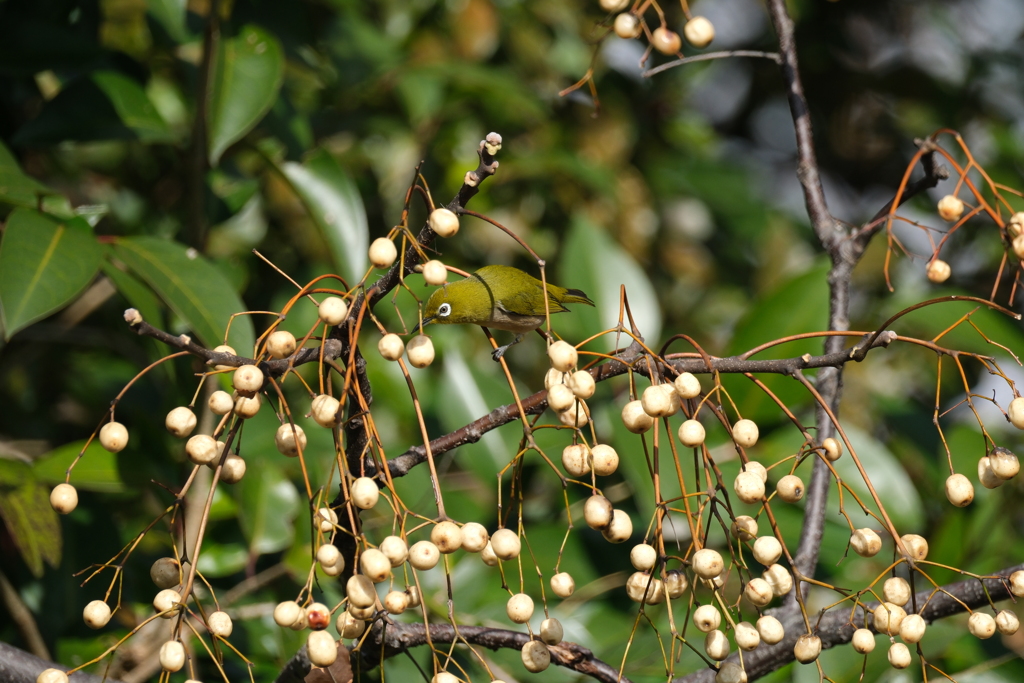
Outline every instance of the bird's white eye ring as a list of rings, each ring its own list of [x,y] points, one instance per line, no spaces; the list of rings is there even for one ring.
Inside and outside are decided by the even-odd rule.
[[[441,317],[448,317],[451,312],[451,307],[449,303],[443,303],[438,310],[438,315]]]

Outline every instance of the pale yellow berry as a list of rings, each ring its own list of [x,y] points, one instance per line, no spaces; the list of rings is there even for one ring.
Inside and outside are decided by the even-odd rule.
[[[540,637],[542,641],[549,645],[556,645],[562,641],[564,633],[560,622],[554,618],[547,618],[542,621],[540,629]]]
[[[409,564],[418,570],[423,571],[429,570],[436,566],[440,558],[440,552],[434,543],[424,540],[417,542],[410,547],[409,552]]]
[[[995,620],[997,628],[1002,635],[1012,635],[1016,633],[1019,628],[1020,624],[1018,617],[1012,610],[1004,609],[997,613]]]
[[[226,613],[222,611],[215,611],[208,616],[207,623],[208,628],[211,634],[221,638],[228,638],[231,634],[233,630],[233,623],[231,617]]]
[[[275,606],[273,614],[274,621],[282,628],[289,628],[297,622],[304,621],[304,610],[294,601],[284,601]]]
[[[762,641],[770,645],[778,644],[785,636],[785,629],[779,620],[775,617],[766,615],[759,618],[756,623],[756,627],[761,637]]]
[[[750,541],[757,537],[758,531],[758,525],[756,520],[752,517],[745,515],[741,515],[736,517],[731,526],[731,532],[734,537],[742,541]]]
[[[1020,470],[1020,464],[1016,455],[1004,447],[995,447],[989,455],[989,465],[995,475],[1004,480],[1009,480],[1016,476]]]
[[[434,286],[439,286],[445,284],[448,278],[448,271],[443,262],[435,259],[429,260],[423,264],[421,272],[427,285]]]
[[[374,584],[370,578],[361,574],[355,574],[346,582],[346,594],[351,605],[360,608],[367,608],[371,607],[376,603],[377,595]]]
[[[904,642],[913,644],[921,641],[925,634],[927,625],[924,619],[918,614],[910,614],[904,618],[900,626],[899,635]]]
[[[786,502],[793,503],[797,502],[803,498],[805,491],[805,487],[802,479],[798,476],[790,474],[781,478],[777,484],[776,491],[779,498]]]
[[[550,586],[554,594],[562,599],[570,597],[573,593],[575,589],[575,582],[571,574],[565,572],[561,572],[551,577],[550,582]]]
[[[156,586],[161,589],[173,588],[181,583],[180,568],[178,561],[173,558],[165,557],[155,561],[151,567],[150,574],[151,579]]]
[[[83,619],[86,625],[92,629],[99,629],[105,626],[109,622],[111,615],[111,610],[108,604],[101,600],[93,600],[87,604],[83,611]]]
[[[723,662],[715,676],[715,683],[747,683],[748,679],[747,675],[743,668],[738,664],[734,662]]]
[[[1024,260],[1024,234],[1018,234],[1013,240],[1011,244],[1014,253],[1018,259]]]
[[[465,524],[461,527],[462,539],[461,547],[468,552],[474,553],[481,552],[486,546],[489,540],[489,534],[485,526],[475,522],[470,522]]]
[[[573,346],[564,341],[559,340],[554,342],[549,346],[547,351],[549,359],[553,368],[561,372],[570,372],[576,365],[578,361],[578,352]]]
[[[833,462],[839,459],[843,453],[843,447],[842,442],[832,437],[827,437],[822,443],[826,459]]]
[[[668,596],[673,599],[678,599],[684,594],[688,587],[688,580],[684,572],[680,570],[670,570],[665,576],[665,589]]]
[[[532,673],[537,673],[546,670],[550,664],[550,652],[547,646],[542,642],[538,640],[531,640],[524,645],[521,651],[521,658],[526,669]]]
[[[776,597],[780,597],[786,595],[792,590],[793,584],[792,576],[786,568],[779,564],[773,564],[762,574],[762,578],[767,581]]]
[[[490,544],[496,556],[503,561],[508,561],[514,559],[519,556],[521,549],[521,542],[517,534],[510,529],[499,529],[491,535]]]
[[[340,564],[344,565],[344,559],[339,549],[332,544],[327,543],[321,545],[317,550],[316,557],[319,564],[324,568],[333,568]]]
[[[753,546],[753,556],[759,563],[765,566],[769,566],[774,564],[778,561],[782,554],[783,549],[781,543],[773,536],[763,536],[756,539]]]
[[[991,615],[981,612],[974,612],[970,615],[968,623],[969,630],[971,634],[980,639],[987,639],[994,635],[996,628],[996,624],[995,620]]]
[[[446,671],[440,671],[432,677],[430,683],[463,683],[459,678]]]
[[[809,634],[803,634],[798,639],[794,647],[794,656],[801,664],[807,664],[816,660],[820,654],[822,645],[819,637]]]
[[[374,606],[362,608],[354,606],[351,602],[347,608],[354,618],[364,621],[367,621],[372,619],[376,613],[376,609]]]
[[[344,321],[348,313],[348,304],[344,299],[332,296],[325,299],[320,304],[318,308],[318,316],[322,322],[332,326],[338,325]]]
[[[757,648],[761,640],[760,635],[754,626],[748,622],[741,622],[735,625],[734,634],[738,647],[742,650],[747,651],[751,651]]]
[[[891,666],[896,669],[904,669],[910,666],[912,659],[911,654],[908,647],[902,643],[893,643],[888,650],[887,658]]]
[[[499,560],[493,549],[491,542],[489,540],[487,544],[480,554],[481,561],[488,566],[493,567],[499,565]]]
[[[756,472],[748,471],[741,471],[734,481],[734,490],[739,498],[745,503],[752,504],[760,501],[764,498],[765,492],[765,484]]]
[[[978,463],[978,477],[980,482],[985,488],[992,489],[998,488],[1004,484],[1005,480],[996,475],[991,466],[991,460],[989,456],[983,456]]]
[[[458,525],[450,521],[442,521],[433,527],[430,534],[431,540],[437,547],[440,553],[445,554],[451,554],[461,548],[463,540],[462,530]]]
[[[547,399],[549,407],[557,413],[567,410],[575,404],[576,398],[571,389],[566,384],[554,384],[548,391]]]
[[[217,415],[225,415],[231,412],[234,407],[234,401],[229,393],[221,390],[217,390],[211,395],[208,401],[208,405],[211,411]]]
[[[690,19],[684,26],[683,32],[686,39],[693,47],[700,49],[704,48],[712,42],[715,36],[715,32],[713,24],[707,19],[701,16],[697,16]]]
[[[398,536],[391,535],[384,538],[379,545],[379,549],[388,559],[393,568],[401,566],[408,558],[409,554],[409,549],[405,540]]]
[[[387,360],[392,361],[398,361],[403,355],[405,348],[404,343],[398,335],[393,333],[387,333],[378,342],[378,350],[381,356]]]
[[[893,636],[898,634],[901,625],[906,616],[906,612],[900,606],[890,603],[884,602],[875,608],[873,619],[875,630],[886,635]]]
[[[667,417],[676,413],[680,406],[680,400],[672,385],[664,384],[647,387],[642,394],[641,403],[644,411],[653,418]]]
[[[644,572],[635,572],[627,579],[626,586],[627,596],[634,602],[645,602],[649,604],[656,604],[662,602],[664,598],[664,587],[661,581]]]
[[[1024,397],[1017,397],[1012,400],[1009,405],[1007,411],[1008,417],[1012,425],[1019,429],[1024,429]]]
[[[690,448],[694,448],[703,444],[706,437],[706,430],[698,420],[690,419],[683,422],[678,431],[678,436],[683,446]]]
[[[297,347],[297,342],[294,336],[291,332],[284,330],[276,330],[267,337],[266,346],[267,351],[272,358],[279,359],[287,358],[293,354]]]
[[[749,461],[743,465],[741,471],[751,472],[757,474],[757,475],[763,483],[767,483],[768,477],[767,469],[759,462],[752,460]]]
[[[573,405],[568,409],[558,414],[559,421],[564,425],[576,429],[582,428],[588,424],[590,419],[590,411],[585,401],[576,399]]]
[[[757,607],[763,607],[769,604],[775,596],[771,586],[764,578],[754,578],[746,583],[743,594],[746,599]]]
[[[666,55],[674,55],[679,52],[681,45],[681,38],[678,34],[663,26],[660,26],[652,32],[651,45],[659,52]]]
[[[201,434],[192,436],[188,441],[185,448],[186,455],[191,462],[198,465],[208,465],[221,455],[221,447],[218,441],[211,436]]]
[[[231,453],[224,461],[221,471],[220,480],[227,484],[233,484],[241,481],[244,477],[247,468],[245,460],[239,456]]]
[[[875,647],[875,634],[870,630],[866,628],[859,628],[854,632],[851,641],[853,647],[859,654],[866,654],[871,652]]]
[[[928,542],[922,536],[915,534],[904,534],[901,539],[911,559],[918,561],[925,560],[928,554],[929,548]]]
[[[935,259],[928,263],[926,270],[927,276],[930,281],[937,284],[944,282],[950,277],[951,273],[950,265],[946,261],[939,259]]]
[[[359,477],[353,481],[350,487],[351,500],[356,507],[366,510],[375,506],[380,496],[380,491],[373,479],[366,477]]]
[[[374,240],[371,244],[368,251],[368,257],[373,266],[379,269],[385,269],[390,268],[397,258],[397,249],[393,241],[385,237],[381,237]]]
[[[279,426],[275,435],[275,444],[279,452],[289,457],[297,457],[300,451],[305,451],[307,444],[307,438],[301,426],[288,423]]]
[[[329,632],[321,630],[312,631],[308,634],[306,643],[307,655],[312,665],[318,667],[328,667],[336,661],[337,655],[337,644],[332,636]]]
[[[626,403],[622,410],[622,419],[627,430],[635,434],[643,433],[649,430],[653,424],[653,418],[645,412],[640,400],[635,400]]]
[[[159,661],[163,670],[169,672],[177,672],[184,666],[185,660],[185,652],[184,647],[181,642],[175,641],[166,641],[161,647],[159,651]]]
[[[545,375],[544,385],[546,390],[550,390],[555,385],[564,383],[567,376],[566,374],[553,368],[549,368]]]
[[[212,350],[217,353],[229,354],[233,356],[237,355],[237,354],[234,348],[228,345],[219,345]],[[222,371],[234,370],[236,366],[228,365],[214,365],[215,370]]]
[[[605,444],[597,444],[591,450],[591,456],[594,473],[598,476],[609,476],[617,471],[620,460],[617,451],[609,445]]]
[[[568,379],[566,383],[573,393],[577,398],[586,399],[590,398],[594,395],[596,388],[596,384],[592,375],[587,370],[579,370],[569,375]]]
[[[108,422],[100,429],[99,436],[99,440],[102,447],[106,450],[114,453],[119,452],[125,448],[128,442],[129,436],[127,430],[122,423],[114,422]]]
[[[614,510],[610,501],[602,495],[592,495],[586,502],[584,508],[584,519],[591,528],[597,530],[602,530],[608,527],[612,520],[614,514]]]
[[[76,488],[72,485],[65,483],[60,483],[53,488],[49,497],[51,508],[60,514],[68,514],[76,508],[78,503],[78,496]]]
[[[360,556],[360,572],[374,583],[380,583],[390,578],[392,565],[388,557],[378,549],[369,548],[363,551]]]
[[[316,520],[319,529],[322,533],[327,534],[331,533],[334,527],[338,522],[338,518],[336,512],[329,508],[320,508],[317,513]]]
[[[721,661],[728,657],[731,647],[728,639],[724,632],[716,629],[706,634],[704,646],[705,652],[712,660]]]
[[[446,238],[455,235],[459,229],[459,217],[448,208],[438,208],[431,212],[429,219],[430,228],[441,237]]]
[[[712,605],[708,604],[699,606],[694,610],[692,619],[695,626],[702,632],[707,633],[718,628],[721,624],[721,614],[717,608]]]
[[[165,419],[165,428],[175,437],[182,438],[189,435],[198,423],[195,415],[189,407],[184,406],[180,406],[171,410],[167,415]]]
[[[534,603],[531,597],[524,593],[519,593],[510,597],[506,606],[506,613],[510,620],[520,624],[528,622],[532,616],[534,611]]]
[[[366,622],[353,616],[347,610],[340,613],[336,620],[336,627],[342,638],[350,639],[360,637],[365,630]]]
[[[242,396],[250,397],[262,387],[264,380],[264,376],[262,370],[254,365],[243,365],[236,369],[232,378],[232,382],[235,390]]]
[[[607,12],[618,12],[622,10],[630,4],[630,0],[600,0],[600,5],[603,10]]]
[[[152,603],[155,610],[164,618],[170,618],[177,614],[179,610],[179,605],[182,601],[181,596],[178,592],[172,589],[165,589],[158,592],[154,598]]]
[[[975,493],[973,485],[965,475],[957,473],[952,475],[946,479],[945,486],[945,490],[946,496],[950,503],[958,507],[964,507],[968,505],[973,501]]]
[[[740,446],[744,448],[749,448],[754,446],[757,442],[759,435],[759,431],[757,425],[752,420],[746,419],[741,419],[734,424],[732,431],[732,435],[735,442]]]
[[[872,557],[880,551],[882,543],[880,538],[874,530],[867,528],[861,528],[854,531],[851,537],[851,546],[857,554],[863,557]]]
[[[963,212],[964,206],[963,202],[957,197],[953,195],[946,195],[938,202],[937,209],[940,216],[946,221],[951,222],[959,220]]]
[[[911,588],[908,581],[900,577],[893,577],[886,580],[883,585],[883,594],[884,600],[902,607],[910,601],[911,595]]]
[[[315,397],[312,402],[311,407],[311,415],[316,423],[326,428],[332,428],[340,423],[340,401],[332,396],[323,394]]]
[[[391,591],[386,594],[383,604],[386,611],[394,615],[402,614],[408,608],[409,600],[409,596],[403,591]]]
[[[417,368],[424,368],[430,365],[434,361],[435,353],[432,341],[428,336],[420,334],[415,336],[406,347],[406,351],[410,364]]]
[[[1024,571],[1018,570],[1012,573],[1009,578],[1010,584],[1010,592],[1016,597],[1024,597]]]
[[[633,526],[630,516],[622,510],[616,509],[608,526],[602,530],[602,536],[608,541],[612,543],[622,543],[629,539],[632,535]]]
[[[634,39],[642,35],[643,30],[639,20],[636,16],[630,13],[622,13],[617,16],[613,26],[615,34],[622,39]]]
[[[724,562],[721,554],[715,550],[707,548],[703,548],[695,552],[691,561],[692,568],[697,575],[705,579],[713,579],[719,576],[724,570]]]
[[[673,385],[677,393],[681,399],[692,399],[698,397],[701,391],[701,387],[699,379],[691,373],[685,372],[675,378]]]
[[[255,416],[261,407],[262,399],[258,393],[250,397],[242,396],[238,396],[235,400],[234,413],[243,419],[249,419]]]
[[[634,546],[630,552],[630,560],[635,569],[642,571],[648,571],[654,568],[658,558],[657,550],[652,546],[646,543],[642,543]]]
[[[36,683],[69,683],[69,676],[62,670],[52,668],[48,668],[39,673],[36,679]]]

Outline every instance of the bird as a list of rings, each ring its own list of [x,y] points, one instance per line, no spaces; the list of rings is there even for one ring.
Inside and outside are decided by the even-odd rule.
[[[517,268],[503,265],[490,265],[481,268],[465,279],[443,285],[432,293],[425,306],[423,324],[473,324],[513,332],[517,335],[512,342],[494,350],[492,356],[495,361],[499,361],[511,345],[519,343],[528,332],[538,329],[545,322],[545,308],[542,281]],[[595,306],[594,302],[581,290],[556,286],[547,282],[548,308],[549,313],[567,312],[566,304],[580,304]]]

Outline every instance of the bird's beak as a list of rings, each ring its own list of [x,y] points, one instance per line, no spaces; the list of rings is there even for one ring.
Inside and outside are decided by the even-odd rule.
[[[436,316],[430,316],[432,317],[424,318],[422,322],[422,326],[426,326],[432,322],[436,319]]]

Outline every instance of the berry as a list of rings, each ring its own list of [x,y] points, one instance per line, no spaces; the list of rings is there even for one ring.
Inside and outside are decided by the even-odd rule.
[[[563,425],[577,429],[584,427],[589,423],[590,413],[588,406],[584,401],[576,399],[570,408],[558,414],[559,420]]]
[[[883,592],[884,600],[902,607],[910,601],[911,595],[911,590],[910,585],[905,579],[898,577],[893,577],[885,581],[883,585]]]
[[[925,560],[928,554],[929,548],[928,542],[921,536],[916,534],[905,534],[900,538],[909,554],[910,559],[919,561]]]
[[[734,490],[741,501],[751,504],[761,501],[764,497],[765,491],[765,487],[764,483],[756,472],[748,471],[741,471],[734,481]]]
[[[703,426],[699,421],[692,419],[688,419],[682,423],[678,431],[678,436],[681,442],[685,447],[694,448],[703,444],[706,436],[706,432]]]
[[[790,474],[781,478],[777,484],[776,489],[778,495],[783,501],[791,503],[797,502],[803,498],[805,491],[804,484],[799,476]]]
[[[498,565],[499,560],[493,549],[491,542],[489,540],[487,544],[480,554],[481,561],[488,566],[494,567]]]
[[[392,566],[388,557],[378,549],[369,548],[363,551],[360,556],[360,572],[374,583],[380,583],[391,577],[391,570]]]
[[[340,422],[339,414],[340,406],[339,400],[329,395],[322,394],[315,397],[312,402],[311,407],[311,414],[314,420],[321,426],[328,428],[332,428]]]
[[[1017,397],[1012,400],[1009,405],[1007,411],[1008,417],[1012,425],[1019,429],[1024,429],[1024,397]]]
[[[185,651],[181,642],[175,641],[167,641],[161,647],[159,651],[159,659],[162,669],[169,672],[177,672],[184,666],[185,660]]]
[[[859,654],[866,654],[871,652],[875,647],[875,634],[870,630],[866,628],[859,628],[854,632],[851,641],[853,647]]]
[[[695,626],[702,632],[707,633],[718,628],[721,623],[721,614],[715,606],[709,604],[707,605],[702,605],[693,611],[693,621]]]
[[[218,390],[211,395],[208,401],[208,405],[211,411],[217,415],[225,415],[231,412],[234,407],[234,402],[230,394],[222,390]]]
[[[687,372],[683,372],[673,381],[673,386],[681,399],[692,399],[698,397],[701,391],[701,386],[698,378]]]
[[[197,465],[208,465],[221,455],[219,442],[211,436],[207,435],[195,435],[190,438],[186,444],[186,455],[190,461]]]
[[[419,541],[410,547],[409,552],[409,562],[416,570],[425,571],[431,569],[437,564],[440,558],[440,552],[435,544],[429,541]]]
[[[756,627],[761,637],[762,641],[770,645],[778,644],[785,636],[785,629],[779,620],[772,616],[761,616],[756,623]]]
[[[617,470],[619,463],[619,457],[614,448],[606,444],[597,444],[591,450],[591,455],[594,473],[598,476],[608,476],[612,474]]]
[[[569,372],[577,365],[578,359],[578,352],[573,346],[564,341],[559,340],[551,344],[548,348],[547,353],[552,367],[557,370],[564,373]]]
[[[220,481],[230,485],[241,481],[246,472],[246,464],[244,459],[239,456],[231,453],[224,461],[221,471]]]
[[[276,330],[268,336],[266,343],[266,349],[272,358],[279,359],[287,358],[293,354],[298,346],[294,336],[291,332],[284,330]]]
[[[184,406],[180,406],[171,410],[167,415],[165,419],[165,426],[170,433],[175,437],[182,438],[189,435],[193,430],[197,423],[196,417],[190,408]]]
[[[506,606],[506,612],[510,620],[520,624],[528,622],[532,616],[534,611],[534,603],[531,597],[524,593],[519,593],[510,597]]]
[[[241,396],[250,397],[262,387],[264,380],[263,372],[259,368],[254,365],[243,365],[236,369],[233,375],[232,382],[234,388]]]
[[[286,423],[279,426],[275,435],[275,444],[279,452],[289,457],[298,457],[300,450],[305,451],[307,444],[307,438],[302,427],[290,423]]]
[[[757,538],[758,528],[757,521],[752,517],[745,515],[741,515],[736,517],[731,527],[731,532],[734,537],[742,541],[749,541]]]
[[[321,321],[329,325],[334,326],[338,325],[344,321],[348,312],[348,304],[344,299],[337,297],[328,297],[318,306],[318,315]]]
[[[441,671],[434,675],[431,679],[430,683],[462,683],[461,679],[446,671]]]
[[[949,222],[958,221],[963,212],[964,206],[963,202],[957,197],[953,195],[946,195],[938,202],[937,209],[940,217]]]
[[[759,435],[759,431],[757,425],[752,420],[746,419],[741,419],[735,423],[732,429],[732,435],[735,443],[744,448],[749,448],[754,446],[757,442]]]
[[[613,26],[615,34],[620,38],[625,39],[634,39],[639,37],[643,31],[640,21],[636,16],[630,13],[621,13],[616,18]]]
[[[475,522],[470,522],[463,525],[461,529],[462,535],[462,548],[468,552],[474,553],[481,552],[486,546],[489,540],[489,534],[484,526]]]
[[[673,570],[665,574],[665,589],[669,597],[673,599],[678,599],[684,594],[688,587],[688,581],[686,575],[680,570]]]
[[[715,683],[747,683],[748,679],[747,674],[740,665],[733,662],[725,662],[720,667],[715,677]]]
[[[619,12],[629,5],[630,0],[600,0],[600,5],[603,10],[607,12]]]
[[[330,611],[327,606],[321,603],[313,603],[305,608],[305,621],[310,628],[315,631],[319,631],[327,628],[330,622]]]
[[[651,386],[645,389],[641,398],[641,404],[644,411],[653,418],[667,417],[673,415],[679,410],[680,400],[672,385],[663,384]]]
[[[573,578],[568,572],[561,572],[551,577],[550,582],[550,586],[554,594],[562,599],[570,597],[573,593],[575,589],[575,583]]]
[[[380,544],[379,549],[389,560],[391,567],[395,568],[400,566],[409,558],[409,550],[406,541],[400,537],[396,536],[387,536]]]
[[[875,608],[873,622],[876,631],[885,635],[893,636],[898,634],[901,625],[906,616],[906,612],[899,606],[892,603],[884,602]]]
[[[438,208],[431,212],[428,221],[431,229],[439,236],[445,238],[455,235],[459,229],[459,220],[458,216],[447,208]]]
[[[462,530],[454,522],[448,521],[442,521],[433,527],[430,534],[431,540],[437,547],[440,553],[445,554],[450,554],[455,552],[462,546],[463,538]]]
[[[571,389],[566,384],[554,384],[548,391],[547,401],[550,408],[557,413],[567,410],[573,406],[576,402],[576,398]]]
[[[958,507],[964,507],[970,504],[974,498],[974,486],[964,474],[954,474],[946,479],[945,486],[945,490],[946,496],[950,503]]]
[[[521,657],[525,668],[532,673],[537,673],[543,671],[549,667],[550,663],[550,652],[547,646],[543,642],[536,640],[531,640],[524,645],[521,652]]]
[[[724,562],[722,556],[716,551],[712,549],[704,548],[695,552],[692,558],[691,563],[693,569],[696,574],[702,578],[709,579],[713,579],[721,574],[724,570]]]
[[[260,409],[262,400],[260,395],[257,394],[251,397],[239,396],[235,400],[234,413],[243,419],[249,419],[255,416]]]
[[[630,552],[630,560],[635,569],[641,571],[648,571],[654,568],[658,558],[657,550],[649,544],[643,543],[634,546]]]
[[[881,540],[877,533],[871,529],[867,528],[859,528],[852,534],[850,543],[856,553],[863,557],[872,557],[880,551],[881,547]]]
[[[162,618],[170,618],[176,615],[179,610],[179,605],[182,601],[181,595],[176,591],[172,589],[165,589],[158,592],[154,598],[152,603],[155,610],[159,613]]]
[[[629,539],[632,535],[632,522],[630,517],[626,512],[616,509],[608,526],[602,532],[603,537],[608,541],[612,543],[622,543]]]
[[[521,549],[521,542],[517,534],[513,531],[509,529],[499,529],[491,535],[490,544],[493,551],[498,558],[504,561],[508,561],[514,559],[519,556]]]
[[[231,617],[223,611],[215,611],[209,615],[207,622],[208,628],[211,634],[221,638],[228,638],[231,634],[233,630],[233,623]]]
[[[323,533],[328,534],[332,532],[335,525],[337,525],[338,519],[337,515],[334,510],[327,508],[319,508],[316,519],[319,530]]]
[[[550,390],[552,386],[565,383],[566,377],[566,373],[561,372],[553,368],[549,368],[545,375],[544,385],[546,390]]]
[[[890,647],[887,656],[891,666],[896,669],[904,669],[911,665],[912,659],[909,649],[904,643],[893,643]]]
[[[622,410],[622,419],[624,424],[628,431],[635,434],[640,434],[649,430],[653,424],[653,418],[645,412],[640,400],[635,400],[626,403]]]
[[[586,502],[584,508],[584,519],[591,528],[597,530],[602,530],[608,527],[613,518],[614,510],[610,501],[603,496],[594,494]]]
[[[379,498],[380,492],[375,482],[370,477],[359,477],[353,481],[350,487],[351,500],[358,508],[366,510],[375,506]]]
[[[1019,628],[1020,623],[1018,618],[1014,612],[1010,610],[1004,609],[997,613],[995,620],[997,628],[1002,635],[1012,635],[1016,633]]]
[[[542,641],[549,645],[556,645],[562,641],[564,633],[563,629],[559,621],[554,618],[547,618],[542,621],[540,629],[540,636]]]
[[[273,614],[274,621],[282,628],[289,628],[294,624],[303,620],[304,616],[304,612],[300,606],[294,601],[285,601],[276,605]]]
[[[393,333],[387,333],[378,342],[378,350],[381,356],[387,360],[392,361],[398,361],[402,356],[404,352],[404,343],[398,335]]]
[[[394,243],[389,239],[385,237],[379,237],[372,242],[368,251],[368,257],[373,266],[379,269],[388,269],[395,261],[397,257],[397,249]]]
[[[445,284],[448,278],[448,271],[443,262],[435,259],[429,260],[422,265],[421,272],[427,285],[434,286],[439,286]]]
[[[323,544],[317,549],[316,558],[318,563],[324,568],[335,568],[340,562],[343,566],[344,560],[339,549],[332,544]]]
[[[706,634],[704,646],[705,652],[712,660],[721,661],[728,657],[730,650],[730,644],[728,639],[724,632],[716,629]]]
[[[155,585],[161,589],[173,588],[181,583],[180,570],[180,566],[177,560],[169,557],[164,557],[155,561],[151,567],[150,572],[150,576]]]
[[[910,614],[904,618],[900,625],[899,634],[901,638],[904,642],[913,644],[919,642],[923,637],[925,633],[927,625],[924,619],[918,614]]]
[[[755,627],[748,622],[741,622],[735,625],[734,634],[738,647],[745,651],[751,651],[757,648],[761,640],[760,635]]]
[[[307,641],[306,645],[308,658],[313,666],[320,667],[328,667],[336,661],[337,657],[337,644],[331,634],[326,631],[319,630],[309,632],[307,637]]]
[[[92,629],[99,629],[105,626],[109,622],[111,615],[111,609],[103,600],[93,600],[87,604],[83,611],[83,619],[86,625]]]
[[[68,683],[69,679],[66,673],[58,669],[49,668],[42,671],[36,678],[36,683]]]
[[[774,596],[779,597],[786,595],[791,591],[793,584],[793,580],[791,575],[786,568],[779,564],[773,564],[762,574],[762,578],[771,586]]]
[[[839,459],[843,453],[843,446],[840,441],[832,437],[827,437],[822,443],[826,459],[833,462]]]
[[[403,591],[391,591],[386,594],[383,604],[386,611],[393,615],[401,614],[409,607],[409,595]]]
[[[980,639],[988,639],[996,632],[996,621],[991,615],[981,612],[973,612],[970,616],[968,622],[969,630],[971,634]]]
[[[594,395],[596,388],[596,384],[592,375],[588,371],[580,370],[570,374],[566,383],[576,397],[582,399],[586,399],[590,398]]]
[[[816,660],[820,654],[822,645],[819,637],[808,634],[803,634],[798,639],[794,647],[794,656],[801,664],[807,664]]]
[[[773,536],[761,536],[755,541],[753,547],[753,556],[759,563],[767,567],[776,563],[781,556],[783,548],[780,542]]]
[[[649,604],[655,604],[663,601],[663,593],[664,589],[661,581],[644,572],[635,572],[628,578],[625,586],[627,595],[632,601],[640,603],[645,602]]]
[[[1020,470],[1020,464],[1017,456],[1007,449],[1002,447],[994,447],[989,456],[989,465],[995,475],[1004,480],[1008,480],[1017,475]]]
[[[759,578],[753,578],[746,584],[743,594],[751,603],[758,607],[763,607],[769,604],[775,596],[771,586],[765,579]]]
[[[683,33],[687,41],[694,47],[700,49],[704,48],[712,42],[715,36],[715,32],[713,24],[707,19],[701,16],[696,16],[687,21],[684,26]]]
[[[991,466],[991,460],[989,456],[983,456],[978,463],[978,478],[980,482],[985,488],[992,489],[1000,487],[1006,481],[996,475]]]
[[[370,578],[361,574],[355,574],[346,582],[346,591],[350,604],[358,608],[368,608],[374,606],[378,597],[373,583]]]
[[[338,615],[336,622],[336,627],[342,638],[356,638],[362,635],[366,625],[365,621],[355,618],[349,612],[345,611]]]
[[[1010,592],[1016,597],[1024,597],[1024,571],[1018,570],[1012,573],[1009,578],[1010,586]]]
[[[49,498],[51,507],[59,514],[68,514],[76,508],[78,503],[78,496],[76,488],[72,485],[65,483],[60,483],[53,488]]]
[[[940,259],[933,259],[927,266],[926,271],[929,281],[938,284],[946,281],[951,276],[951,269],[948,263]]]
[[[430,365],[434,361],[435,353],[431,339],[425,335],[421,334],[415,336],[406,347],[406,351],[410,364],[417,368],[424,368]]]
[[[661,26],[653,31],[652,36],[651,45],[659,52],[666,55],[675,55],[681,48],[681,40],[680,35],[663,26]]]
[[[213,352],[218,353],[229,354],[235,357],[237,354],[234,348],[228,345],[219,345],[213,349]],[[228,365],[214,365],[215,370],[224,371],[234,370],[236,366]]]
[[[104,424],[99,433],[99,440],[102,447],[106,450],[113,453],[119,452],[125,448],[128,442],[129,437],[127,429],[120,423],[112,421]]]

